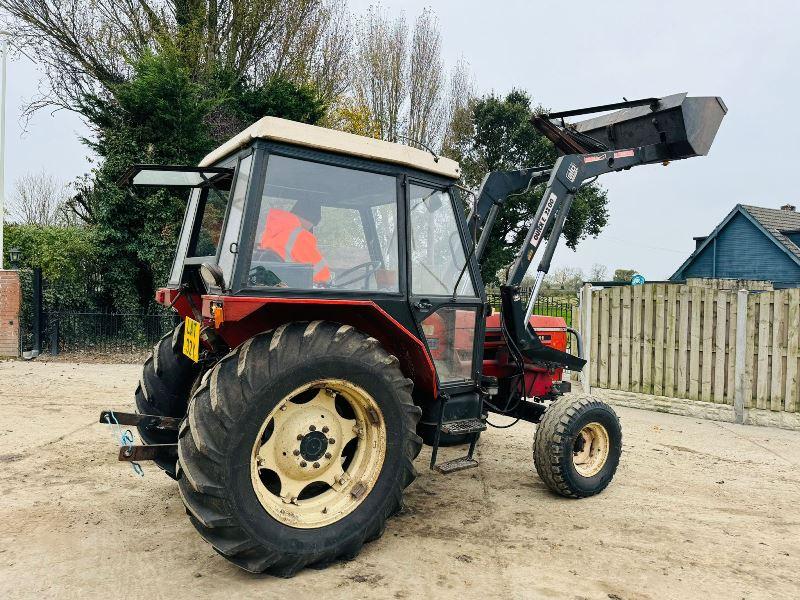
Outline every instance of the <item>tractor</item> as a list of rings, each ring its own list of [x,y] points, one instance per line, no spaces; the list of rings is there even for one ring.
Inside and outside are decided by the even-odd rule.
[[[573,499],[593,496],[609,485],[621,456],[621,427],[613,408],[589,395],[571,393],[563,371],[582,371],[581,338],[559,318],[531,314],[577,190],[601,174],[707,154],[727,109],[720,98],[674,95],[536,115],[532,122],[560,151],[555,164],[487,174],[477,191],[461,187],[459,164],[432,151],[265,116],[205,157],[198,166],[133,165],[119,183],[190,191],[169,282],[155,294],[158,303],[175,310],[177,327],[157,343],[146,362],[135,394],[136,412],[102,411],[100,422],[137,428],[143,445],[124,434],[118,458],[135,463],[151,459],[176,481],[191,524],[222,557],[248,571],[289,577],[306,566],[319,567],[356,556],[364,544],[381,536],[389,517],[401,510],[403,491],[416,477],[414,462],[424,444],[431,446],[430,466],[444,475],[477,466],[475,447],[493,414],[538,424],[533,441],[533,461],[539,477],[553,492]],[[546,183],[531,226],[500,290],[499,313],[488,302],[479,267],[495,221],[508,196]],[[519,286],[538,254],[540,259],[531,296],[523,299]],[[465,456],[439,463],[437,451],[447,445],[464,445]],[[567,335],[577,336],[577,354],[567,353]],[[598,115],[572,124],[567,117]]]

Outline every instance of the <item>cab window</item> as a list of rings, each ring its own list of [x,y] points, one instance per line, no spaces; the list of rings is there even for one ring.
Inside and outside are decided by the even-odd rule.
[[[361,290],[399,292],[398,267],[397,203],[396,178],[389,176],[276,155],[269,155],[266,176],[247,281],[248,286],[272,288]]]
[[[454,210],[452,197],[445,191],[417,185],[410,185],[410,220],[411,236],[412,293],[418,295],[452,295],[460,275],[462,280],[458,284],[458,296],[477,296],[468,268],[461,277],[466,259]]]

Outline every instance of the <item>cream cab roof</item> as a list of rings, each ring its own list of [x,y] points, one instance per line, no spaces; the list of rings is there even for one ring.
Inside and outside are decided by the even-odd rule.
[[[436,158],[429,152],[408,146],[274,117],[264,117],[204,157],[199,166],[210,166],[257,139],[263,139],[349,155],[355,157],[401,165],[449,178],[459,178],[461,173],[458,163],[445,157]]]

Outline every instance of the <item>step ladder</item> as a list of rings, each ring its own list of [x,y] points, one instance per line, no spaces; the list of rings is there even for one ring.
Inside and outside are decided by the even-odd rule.
[[[480,434],[488,428],[483,418],[472,418],[443,422],[447,396],[443,394],[431,457],[430,467],[443,474],[447,474],[476,467],[480,464],[472,457]],[[441,463],[436,464],[440,442],[441,433],[449,435],[470,435],[470,442],[467,455]]]

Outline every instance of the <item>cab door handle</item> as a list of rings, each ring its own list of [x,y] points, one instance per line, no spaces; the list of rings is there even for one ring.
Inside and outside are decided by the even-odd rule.
[[[418,310],[422,312],[427,312],[431,310],[432,306],[431,302],[427,299],[420,299],[412,306]]]

